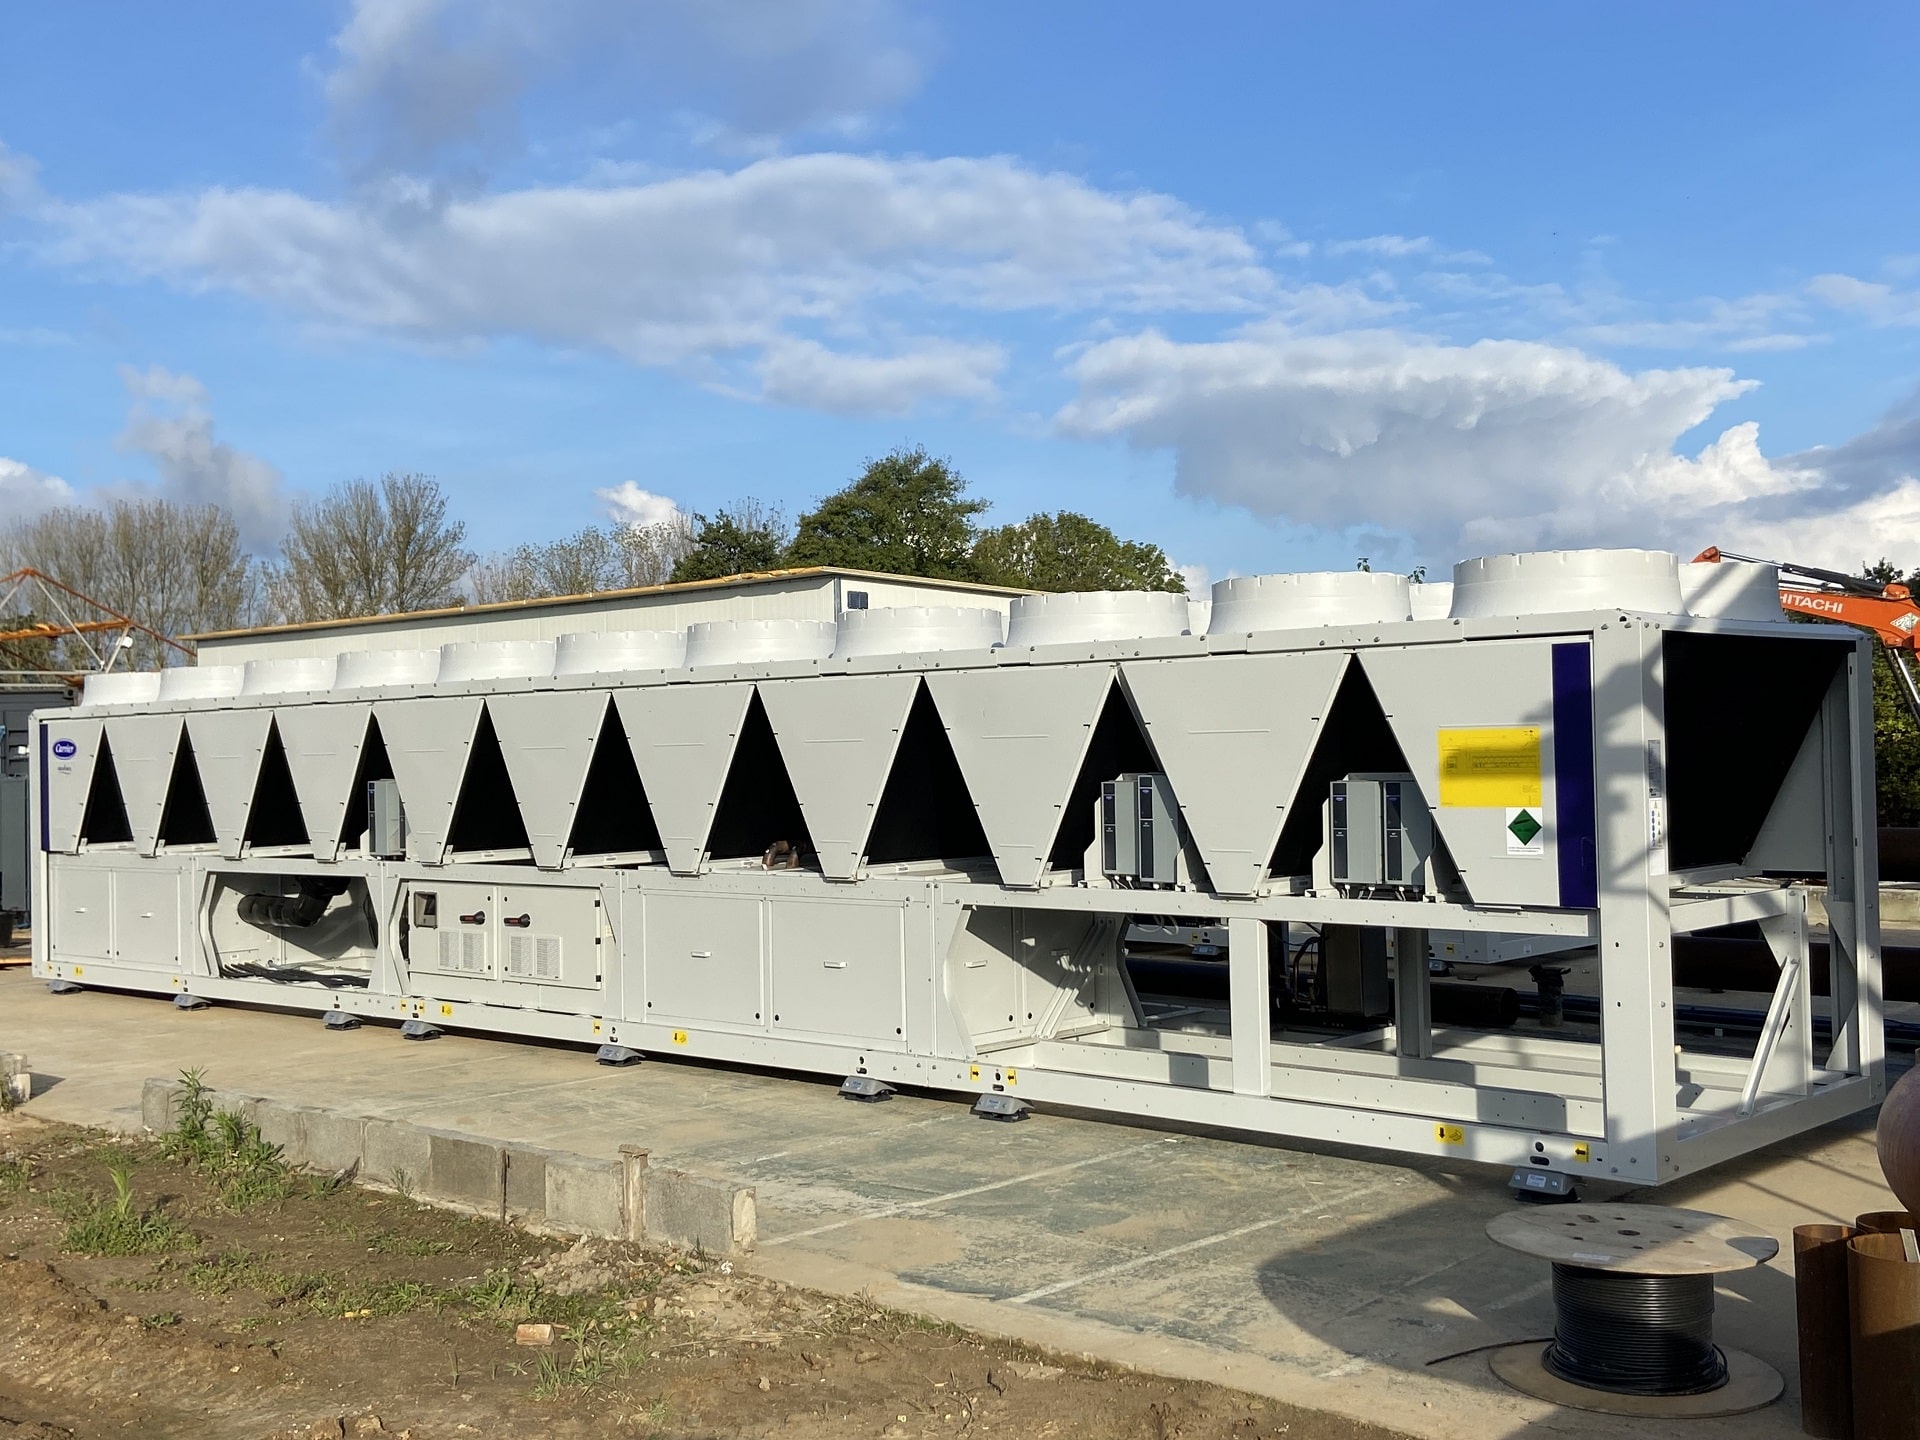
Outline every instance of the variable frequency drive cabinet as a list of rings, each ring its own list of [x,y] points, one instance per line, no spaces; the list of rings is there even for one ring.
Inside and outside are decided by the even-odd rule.
[[[1181,1122],[1659,1183],[1875,1103],[1883,1092],[1868,650],[1850,634],[1757,611],[1688,612],[1673,558],[1653,552],[1556,552],[1463,562],[1449,600],[1393,576],[1273,576],[1223,582],[1206,635],[1188,635],[1182,597],[1034,596],[1017,602],[1006,644],[985,646],[1000,620],[916,611],[890,654],[886,610],[861,611],[858,644],[836,654],[832,626],[703,634],[696,665],[554,674],[531,645],[433,667],[433,657],[342,656],[331,685],[217,693],[38,714],[31,776],[46,924],[35,926],[35,972],[52,981],[351,1013],[1160,1117]],[[1563,1026],[1455,1015],[1429,975],[1429,931],[1482,957],[1564,954],[1591,979],[1591,1015]],[[1676,1018],[1673,937],[1737,923],[1758,926],[1779,966],[1757,1035],[1739,1043],[1691,1033]],[[1807,896],[1824,886],[1831,955],[1824,1002],[1811,984]],[[1208,943],[1154,962],[1140,938],[1185,934]]]

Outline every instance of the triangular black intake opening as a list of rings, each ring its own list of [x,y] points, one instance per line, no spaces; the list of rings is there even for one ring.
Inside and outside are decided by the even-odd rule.
[[[811,862],[813,846],[798,799],[757,690],[750,700],[710,831],[707,850],[713,860],[761,856],[782,841],[805,862]]]
[[[947,733],[926,685],[921,682],[911,706],[869,834],[865,858],[872,863],[896,863],[991,856],[991,849]]]
[[[1048,865],[1057,870],[1081,868],[1096,834],[1096,807],[1103,784],[1122,774],[1160,771],[1158,759],[1121,686],[1116,681],[1110,688],[1052,844]]]
[[[103,729],[78,837],[83,844],[123,844],[131,842],[133,835],[109,740]]]
[[[344,817],[338,842],[349,849],[358,850],[369,825],[367,786],[372,781],[393,778],[394,774],[377,720],[370,715]]]
[[[183,728],[176,750],[158,834],[158,843],[163,846],[210,845],[217,841],[202,781],[194,755],[191,738]]]
[[[243,840],[246,846],[279,847],[307,845],[310,839],[277,723],[270,722]]]
[[[568,849],[575,855],[616,855],[664,848],[618,710],[609,699],[569,836]]]
[[[530,844],[510,775],[490,716],[483,705],[448,833],[448,849],[455,852],[476,852],[527,849]]]
[[[1272,874],[1284,876],[1308,874],[1324,840],[1322,807],[1329,795],[1331,783],[1353,773],[1371,772],[1406,773],[1410,767],[1359,661],[1351,659],[1325,717],[1297,792],[1292,798],[1269,868]]]
[[[1751,850],[1839,668],[1852,651],[1852,639],[1823,643],[1762,637],[1669,632],[1663,637],[1670,866],[1675,869],[1740,863]]]

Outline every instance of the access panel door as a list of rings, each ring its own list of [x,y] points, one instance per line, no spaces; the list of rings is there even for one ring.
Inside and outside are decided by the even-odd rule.
[[[500,978],[510,986],[538,986],[531,1000],[538,1008],[574,1011],[593,1006],[593,996],[581,993],[598,989],[601,981],[599,899],[597,890],[533,884],[498,887]]]
[[[776,1030],[850,1039],[878,1050],[903,1046],[904,1003],[903,905],[839,901],[769,900],[773,1022]]]
[[[645,1017],[656,1023],[714,1023],[729,1026],[757,1027],[763,1024],[765,987],[763,955],[761,901],[753,896],[650,894],[644,900]]]
[[[56,963],[105,962],[111,958],[111,921],[112,871],[75,868],[55,868],[51,870],[52,896],[47,908],[51,922],[50,956]]]
[[[180,960],[180,875],[169,867],[153,867],[151,874],[146,870],[122,870],[113,875],[113,940],[116,963],[160,969],[178,969]]]

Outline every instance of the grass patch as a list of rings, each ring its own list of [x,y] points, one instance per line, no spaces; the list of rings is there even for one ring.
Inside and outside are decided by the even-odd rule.
[[[156,1206],[143,1208],[136,1206],[130,1172],[126,1166],[114,1166],[107,1170],[115,1191],[111,1198],[94,1192],[70,1191],[56,1198],[56,1206],[68,1222],[62,1244],[68,1252],[106,1256],[125,1256],[158,1253],[183,1248],[193,1243],[193,1235]]]
[[[28,1192],[35,1171],[29,1159],[23,1157],[16,1160],[0,1164],[0,1195],[19,1195]]]
[[[241,1290],[254,1291],[275,1307],[298,1307],[316,1314],[352,1318],[369,1318],[404,1314],[445,1301],[445,1293],[424,1282],[355,1280],[337,1271],[279,1271],[259,1255],[236,1249],[198,1262],[189,1268],[186,1278],[191,1287],[204,1293],[224,1295]]]
[[[281,1147],[265,1141],[258,1126],[236,1111],[217,1111],[201,1070],[184,1071],[175,1127],[161,1138],[161,1153],[199,1173],[214,1188],[224,1206],[236,1212],[289,1197],[299,1178],[284,1158]]]
[[[612,1346],[602,1339],[588,1338],[574,1344],[572,1356],[564,1361],[550,1353],[540,1355],[532,1395],[537,1400],[556,1399],[566,1394],[589,1391],[603,1384],[629,1378],[638,1363],[624,1347]]]

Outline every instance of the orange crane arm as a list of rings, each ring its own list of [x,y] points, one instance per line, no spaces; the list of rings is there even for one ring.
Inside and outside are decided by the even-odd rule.
[[[1916,652],[1915,630],[1920,629],[1920,607],[1907,584],[1886,582],[1783,562],[1761,561],[1776,566],[1781,575],[1780,602],[1784,610],[1869,630],[1882,642],[1914,719],[1920,723],[1920,682],[1907,655]],[[1696,557],[1695,563],[1729,560],[1753,561],[1755,557],[1735,555],[1710,547]]]

